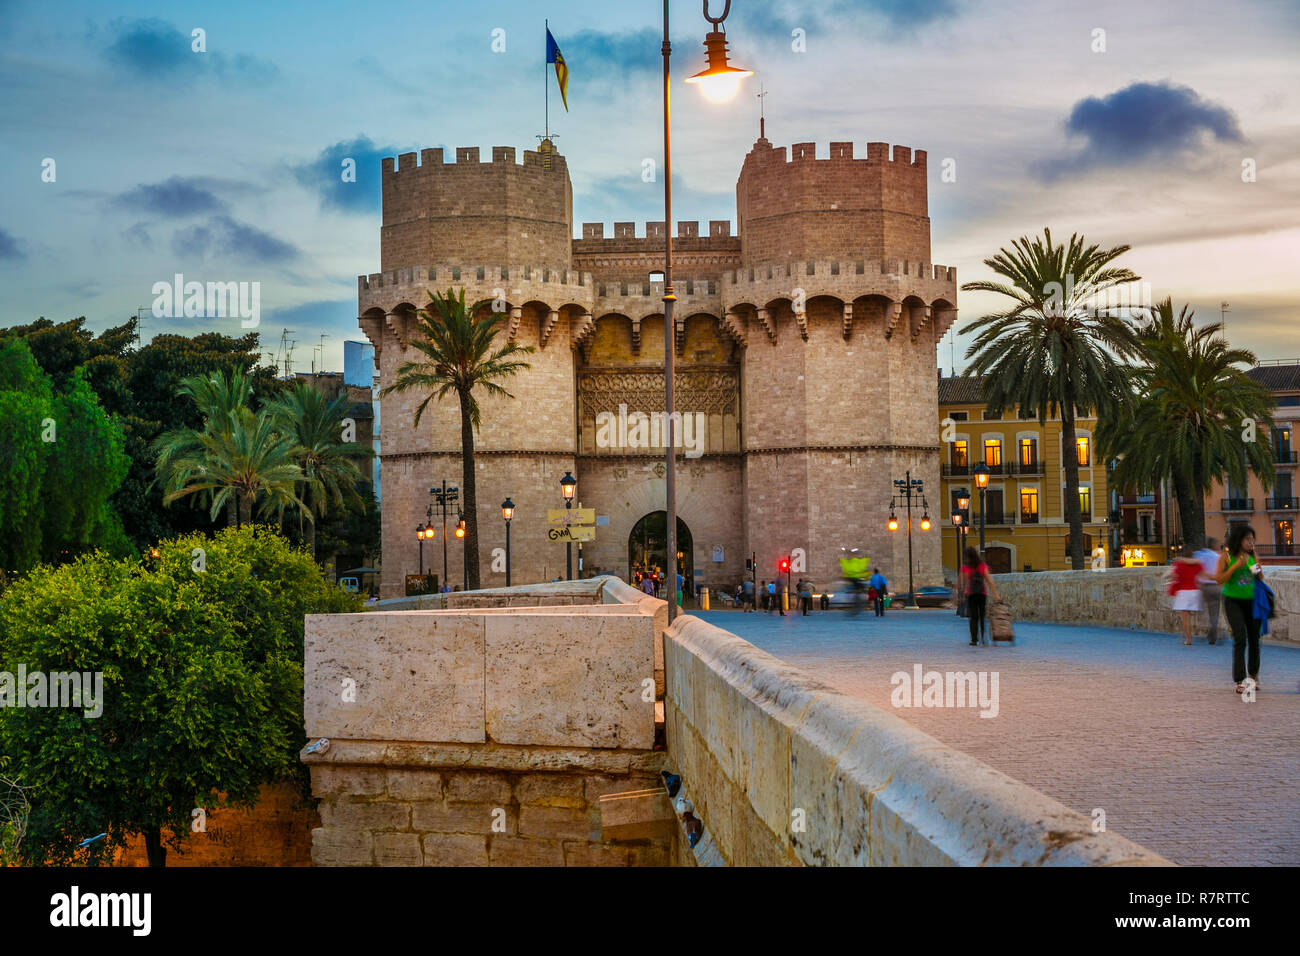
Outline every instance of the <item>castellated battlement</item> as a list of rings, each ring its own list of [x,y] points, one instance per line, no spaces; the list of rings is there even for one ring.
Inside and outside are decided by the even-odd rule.
[[[877,142],[867,143],[865,157],[855,157],[852,142],[831,142],[827,157],[818,159],[816,143],[797,143],[789,148],[772,146],[766,139],[758,140],[745,158],[736,187],[739,232],[743,240],[742,265],[750,266],[804,259],[877,259],[928,262],[930,258],[926,151]]]
[[[490,162],[482,161],[479,147],[457,147],[454,162],[447,162],[443,148],[433,148],[407,153],[381,159],[382,210],[381,271],[435,264],[472,267],[484,262],[533,263],[546,269],[567,270],[572,267],[572,192],[566,161],[557,153],[526,150],[521,165],[515,147],[493,147]]]
[[[614,222],[611,236],[606,236],[604,222],[582,222],[582,241],[621,240],[642,238],[647,239],[655,239],[662,243],[665,236],[665,222],[661,220],[643,222],[641,235],[637,235],[637,222]],[[700,222],[678,220],[676,239],[695,239],[699,238],[720,239],[731,239],[731,220],[711,220],[702,232]]]

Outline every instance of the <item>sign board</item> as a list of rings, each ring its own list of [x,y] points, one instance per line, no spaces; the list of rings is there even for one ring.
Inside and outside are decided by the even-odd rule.
[[[723,546],[718,545],[713,547],[712,552],[712,561],[716,563],[722,563],[725,559],[725,554]]]
[[[591,525],[569,525],[568,527],[550,528],[547,533],[550,540],[555,541],[588,542],[595,540],[595,527]]]
[[[574,508],[572,509],[548,509],[547,520],[549,526],[558,527],[569,525],[595,525],[596,519],[595,508]]]

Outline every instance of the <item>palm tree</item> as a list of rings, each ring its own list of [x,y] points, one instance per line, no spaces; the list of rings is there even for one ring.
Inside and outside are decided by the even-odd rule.
[[[347,394],[340,394],[331,400],[300,381],[270,406],[282,434],[295,442],[294,456],[302,473],[299,496],[306,507],[300,513],[300,533],[304,533],[310,552],[315,557],[315,519],[326,514],[330,505],[341,506],[346,499],[363,505],[361,497],[356,491],[356,484],[364,478],[353,459],[373,456],[373,449],[360,443],[343,441],[342,437],[348,405]],[[306,529],[301,526],[304,513],[307,519]]]
[[[291,455],[294,442],[277,434],[275,418],[267,411],[254,413],[246,406],[253,390],[247,374],[236,370],[184,379],[179,392],[195,401],[205,418],[203,429],[176,429],[159,436],[152,445],[156,458],[155,471],[165,488],[164,505],[192,495],[210,504],[213,521],[223,507],[231,507],[237,527],[252,519],[252,509],[259,499],[263,499],[263,511],[297,502],[293,482],[302,476]]]
[[[1248,468],[1254,471],[1266,489],[1272,484],[1274,470],[1268,446],[1257,440],[1246,441],[1250,430],[1271,434],[1273,399],[1271,393],[1245,373],[1257,363],[1253,352],[1227,347],[1219,322],[1197,327],[1186,304],[1176,316],[1171,297],[1157,304],[1140,330],[1142,362],[1131,372],[1138,399],[1125,414],[1098,424],[1098,444],[1107,458],[1119,458],[1111,479],[1115,486],[1152,488],[1162,481],[1169,481],[1178,505],[1183,542],[1197,548],[1205,541],[1204,501],[1214,482],[1227,476],[1234,484],[1245,485]]]
[[[481,423],[480,405],[473,392],[477,387],[490,396],[514,398],[499,382],[531,367],[517,356],[533,353],[534,348],[509,342],[502,346],[494,344],[503,315],[489,311],[491,300],[485,299],[466,307],[464,290],[449,289],[445,295],[430,291],[430,305],[416,314],[422,338],[412,338],[411,346],[426,355],[425,359],[404,363],[397,371],[394,383],[382,390],[381,395],[417,389],[429,392],[416,409],[415,426],[432,400],[440,401],[454,392],[460,407],[462,457],[462,492],[466,525],[466,568],[468,589],[479,588],[479,563],[476,514],[474,431]]]
[[[296,493],[297,484],[303,477],[296,460],[294,439],[280,436],[274,416],[267,408],[255,413],[245,407],[234,411],[225,424],[197,433],[199,447],[171,458],[167,467],[159,472],[167,489],[162,502],[169,504],[186,496],[199,494],[211,501],[210,515],[213,519],[232,500],[237,508],[237,528],[252,519],[254,506],[261,501],[260,513],[265,516],[290,506],[304,508]]]
[[[1021,237],[983,263],[1005,281],[980,281],[963,284],[963,291],[995,292],[1013,301],[1005,311],[982,317],[967,328],[978,333],[965,357],[973,359],[965,374],[985,375],[984,396],[990,412],[1000,414],[1008,407],[1016,407],[1021,418],[1035,412],[1041,424],[1059,412],[1062,425],[1062,453],[1065,481],[1065,517],[1069,527],[1069,555],[1075,571],[1084,568],[1084,547],[1079,496],[1079,465],[1076,449],[1076,419],[1096,409],[1099,415],[1112,414],[1128,401],[1128,377],[1118,361],[1137,353],[1137,339],[1132,325],[1115,310],[1094,306],[1100,293],[1140,278],[1129,269],[1110,265],[1131,247],[1101,248],[1074,234],[1066,245],[1054,245],[1048,228],[1041,238]]]

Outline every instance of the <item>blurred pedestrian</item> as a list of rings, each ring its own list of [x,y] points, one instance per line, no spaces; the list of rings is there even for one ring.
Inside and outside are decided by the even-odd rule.
[[[1168,592],[1173,599],[1172,605],[1174,610],[1180,612],[1185,646],[1192,645],[1191,628],[1192,614],[1201,610],[1203,606],[1199,583],[1199,579],[1204,573],[1204,569],[1200,561],[1194,557],[1190,545],[1184,545],[1171,567]]]
[[[982,559],[977,549],[971,545],[965,549],[963,564],[960,571],[959,586],[963,587],[967,605],[970,634],[970,645],[975,646],[981,642],[988,643],[985,636],[988,598],[990,593],[995,601],[999,600],[997,592],[987,565]]]
[[[1200,561],[1203,571],[1199,581],[1200,590],[1207,618],[1207,638],[1209,644],[1214,645],[1217,640],[1219,629],[1222,588],[1215,579],[1221,550],[1214,538],[1207,538],[1205,547],[1195,552],[1195,557]]]
[[[1253,529],[1246,524],[1233,525],[1228,534],[1226,548],[1219,558],[1215,579],[1222,587],[1222,600],[1225,616],[1234,639],[1232,673],[1236,693],[1244,693],[1247,675],[1253,681],[1257,690],[1260,661],[1260,632],[1261,622],[1254,614],[1255,580],[1262,571],[1255,557],[1255,535]]]

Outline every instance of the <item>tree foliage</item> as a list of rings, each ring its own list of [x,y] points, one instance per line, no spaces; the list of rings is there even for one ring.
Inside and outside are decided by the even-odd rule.
[[[973,360],[965,374],[985,376],[984,393],[989,411],[996,414],[1015,407],[1021,417],[1036,416],[1041,423],[1059,413],[1062,423],[1062,463],[1065,475],[1065,517],[1070,530],[1068,550],[1074,570],[1084,567],[1082,520],[1079,498],[1079,467],[1075,451],[1075,420],[1096,410],[1102,416],[1116,413],[1128,399],[1129,382],[1120,361],[1137,353],[1137,339],[1131,323],[1114,309],[1097,304],[1107,290],[1140,278],[1130,270],[1112,263],[1131,247],[1125,245],[1104,249],[1073,234],[1067,244],[1055,245],[1047,228],[1042,237],[1021,237],[983,263],[1001,279],[966,283],[962,290],[996,293],[1012,300],[1005,310],[979,318],[965,329],[977,334],[966,355]]]
[[[95,552],[58,568],[42,567],[0,598],[0,670],[57,671],[103,672],[102,714],[96,719],[70,708],[0,708],[0,771],[27,787],[31,805],[24,855],[26,863],[100,862],[132,834],[145,834],[153,865],[161,865],[163,837],[174,847],[188,832],[192,808],[217,806],[218,792],[226,794],[226,805],[245,807],[255,802],[260,785],[301,774],[297,753],[303,742],[303,615],[358,610],[358,600],[329,585],[311,559],[268,528],[226,529],[212,538],[196,535],[166,541],[145,565]],[[79,850],[76,843],[103,831],[109,840]]]

